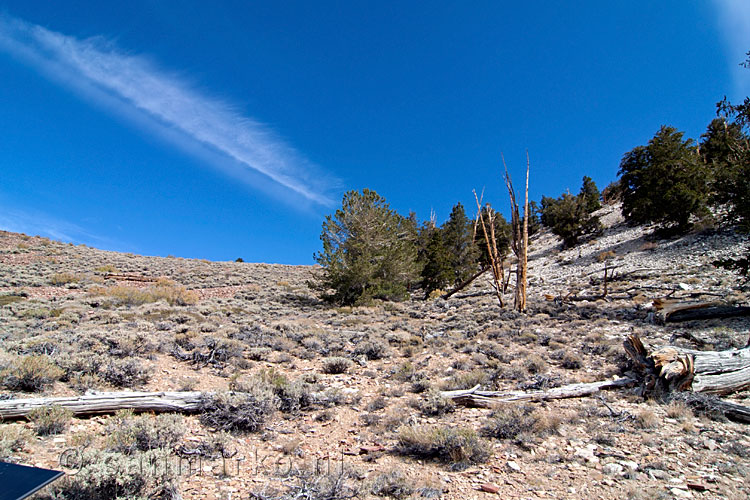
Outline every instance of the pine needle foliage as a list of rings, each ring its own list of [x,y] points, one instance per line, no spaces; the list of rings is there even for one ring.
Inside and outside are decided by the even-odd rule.
[[[417,224],[414,217],[406,218],[391,209],[385,199],[372,190],[365,189],[360,192],[351,190],[344,195],[341,208],[325,218],[321,235],[323,250],[314,256],[323,269],[322,276],[310,284],[323,292],[324,298],[332,302],[344,305],[365,304],[373,299],[400,300],[408,297],[408,290],[419,281],[420,267],[417,261]]]
[[[700,160],[692,139],[683,139],[683,133],[670,126],[662,126],[646,146],[638,146],[625,154],[621,162],[619,172],[623,198],[623,215],[627,221],[634,224],[657,223],[664,229],[682,232],[690,228],[690,216],[704,216],[706,212],[706,204],[708,196],[707,169]]]

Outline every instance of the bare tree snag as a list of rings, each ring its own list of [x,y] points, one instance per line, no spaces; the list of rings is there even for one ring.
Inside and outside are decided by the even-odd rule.
[[[481,391],[478,386],[465,390],[443,391],[441,396],[462,405],[473,407],[490,407],[498,403],[502,403],[522,401],[540,401],[558,399],[574,398],[592,395],[602,390],[625,387],[636,383],[636,379],[626,378],[589,383],[572,384],[543,391]]]
[[[72,411],[75,416],[81,416],[112,413],[122,409],[131,409],[137,412],[169,412],[192,413],[198,411],[203,393],[196,391],[184,392],[105,392],[97,394],[73,397],[13,399],[0,401],[0,420],[8,420],[26,417],[31,411],[37,408],[55,405],[61,406]]]
[[[526,311],[528,254],[528,189],[529,167],[529,157],[527,151],[527,159],[526,182],[524,212],[524,220],[522,225],[519,212],[519,208],[516,198],[511,179],[503,155],[501,155],[505,171],[504,179],[509,193],[511,208],[512,240],[511,246],[518,262],[516,272],[516,283],[514,301],[514,308],[520,312]]]
[[[475,189],[473,191],[477,205],[477,220],[481,225],[487,248],[488,255],[490,260],[490,267],[492,271],[496,295],[500,303],[500,307],[504,307],[503,295],[504,289],[502,286],[504,269],[502,260],[497,250],[494,228],[494,215],[490,205],[486,204],[490,228],[489,234],[484,219],[480,198],[477,195]],[[476,231],[476,221],[475,223],[475,233]]]

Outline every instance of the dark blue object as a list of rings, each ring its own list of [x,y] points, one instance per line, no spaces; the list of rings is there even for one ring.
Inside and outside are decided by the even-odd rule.
[[[45,486],[64,475],[64,472],[40,468],[0,462],[0,500],[21,500],[26,498]]]

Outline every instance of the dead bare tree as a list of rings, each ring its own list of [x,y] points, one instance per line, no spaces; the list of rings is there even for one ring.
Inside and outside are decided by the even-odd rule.
[[[473,191],[477,205],[477,217],[475,221],[475,225],[474,234],[476,235],[477,222],[481,225],[490,261],[490,267],[492,271],[495,291],[501,307],[504,307],[503,294],[503,274],[504,276],[503,262],[497,249],[495,233],[495,224],[494,213],[490,205],[486,203],[486,210],[488,222],[490,228],[488,232],[485,222],[480,199],[475,190]]]
[[[520,312],[526,311],[527,286],[528,252],[528,217],[529,211],[528,192],[529,170],[529,156],[527,150],[527,162],[525,192],[524,216],[522,224],[514,190],[504,157],[501,154],[505,172],[505,180],[506,186],[509,192],[511,207],[512,238],[511,247],[517,259],[516,278],[516,283],[514,299],[514,308]]]

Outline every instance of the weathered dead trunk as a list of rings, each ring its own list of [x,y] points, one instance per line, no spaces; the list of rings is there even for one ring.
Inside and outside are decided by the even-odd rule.
[[[450,399],[459,404],[474,407],[490,407],[498,403],[524,401],[537,401],[574,398],[592,395],[602,390],[614,388],[619,388],[635,384],[637,380],[629,378],[621,378],[614,380],[608,380],[590,383],[583,383],[573,384],[542,391],[481,391],[478,386],[465,390],[444,391],[440,394],[445,398]]]
[[[502,280],[504,271],[503,268],[503,259],[499,255],[496,244],[496,239],[494,229],[494,224],[493,211],[489,203],[486,205],[486,209],[489,221],[490,231],[488,232],[484,219],[481,201],[475,190],[473,191],[477,205],[477,215],[475,223],[475,234],[477,223],[481,224],[484,237],[490,262],[490,268],[492,271],[495,290],[496,295],[499,301],[500,307],[504,307]]]
[[[81,416],[112,413],[122,409],[131,409],[137,412],[170,412],[191,413],[199,410],[202,393],[197,391],[188,391],[184,392],[107,392],[91,395],[72,397],[42,398],[33,398],[15,399],[0,401],[0,420],[16,419],[25,417],[34,409],[48,406],[57,405],[71,410],[75,416]]]
[[[724,318],[746,316],[750,315],[750,307],[744,306],[737,306],[719,302],[678,302],[676,303],[656,303],[655,305],[658,310],[657,317],[664,322],[679,322],[695,320],[712,319],[720,319]]]
[[[650,352],[646,349],[638,336],[629,336],[624,345],[626,351],[643,375],[642,393],[647,394],[661,394],[674,391],[688,391],[721,395],[733,393],[750,388],[750,347],[725,351],[700,351],[670,346],[657,349]]]
[[[528,152],[527,155],[526,186],[525,193],[524,216],[523,224],[521,221],[518,204],[516,198],[514,188],[503,156],[503,162],[505,170],[505,181],[509,194],[511,206],[511,216],[512,236],[511,247],[518,261],[516,271],[516,280],[514,300],[514,308],[520,312],[524,312],[526,308],[527,289],[528,233],[528,191],[529,165]]]

